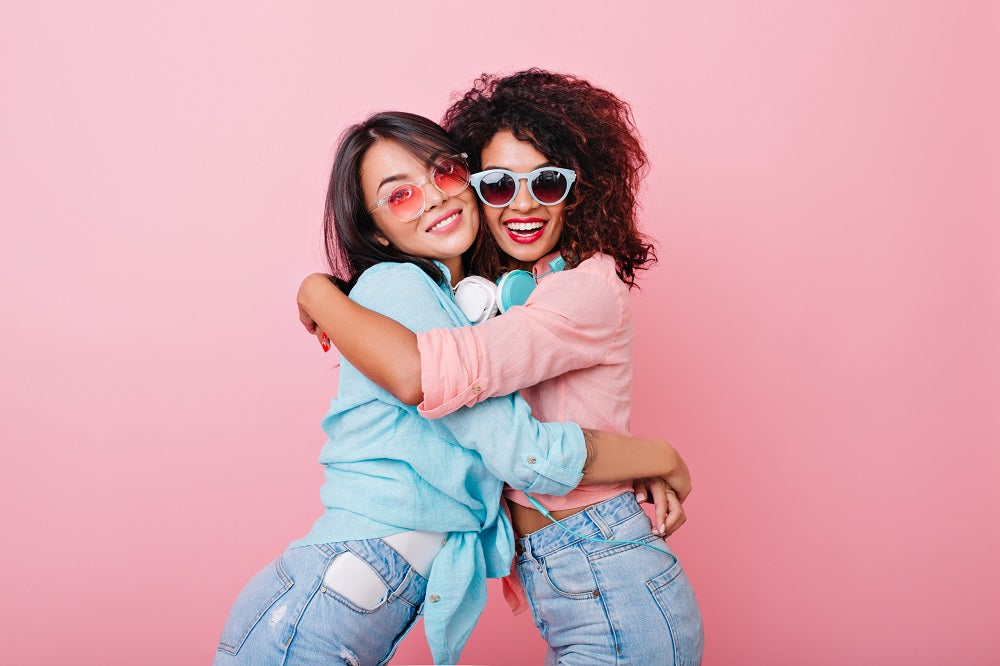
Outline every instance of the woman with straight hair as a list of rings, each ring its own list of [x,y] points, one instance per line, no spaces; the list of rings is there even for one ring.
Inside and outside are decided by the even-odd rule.
[[[296,541],[248,583],[230,611],[216,654],[215,664],[385,664],[422,611],[435,663],[455,663],[485,603],[485,578],[508,573],[514,549],[510,522],[500,503],[503,482],[536,493],[565,494],[584,478],[604,480],[665,473],[681,486],[689,482],[683,462],[667,443],[581,429],[574,423],[537,423],[520,396],[497,397],[431,422],[372,382],[346,360],[341,366],[338,392],[322,424],[329,438],[319,455],[326,476],[320,494],[325,510],[308,534]],[[451,286],[465,275],[464,256],[479,234],[479,215],[464,154],[440,127],[425,118],[405,113],[380,113],[348,129],[342,136],[330,179],[325,223],[330,263],[353,300],[416,331],[468,324],[452,297]],[[302,317],[323,323],[330,293],[343,294],[327,276],[318,274],[304,280],[298,295]]]
[[[489,398],[520,391],[538,419],[571,420],[596,428],[628,433],[632,385],[632,317],[629,293],[638,272],[656,259],[652,243],[637,230],[637,192],[648,163],[627,104],[612,93],[573,76],[533,69],[506,76],[483,75],[445,114],[443,125],[470,156],[471,175],[493,243],[479,243],[470,256],[471,270],[498,283],[494,297],[502,314],[471,328],[439,329],[415,333],[340,297],[330,304],[334,322],[327,331],[346,358],[405,403],[419,404],[420,414],[435,420]],[[680,504],[687,491],[659,478],[631,485],[588,478],[575,490],[563,495],[525,493],[510,486],[504,493],[518,540],[516,575],[505,580],[505,591],[516,613],[524,609],[525,592],[535,623],[548,645],[547,663],[626,663],[699,664],[703,648],[702,618],[691,583],[665,538],[685,520]],[[637,503],[653,495],[659,503],[652,525]]]

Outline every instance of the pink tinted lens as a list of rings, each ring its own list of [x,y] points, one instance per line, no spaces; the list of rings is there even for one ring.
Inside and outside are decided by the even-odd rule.
[[[467,165],[462,161],[455,159],[449,159],[443,161],[435,166],[433,170],[433,176],[435,184],[442,192],[450,196],[458,194],[464,190],[469,184],[469,170]]]
[[[546,170],[539,173],[531,183],[531,190],[535,198],[539,203],[546,204],[551,204],[560,200],[566,193],[568,185],[565,177],[557,171],[551,170]]]
[[[387,198],[386,204],[389,211],[401,220],[406,221],[411,220],[420,215],[424,205],[423,191],[413,184],[404,184],[398,186],[391,191]]]

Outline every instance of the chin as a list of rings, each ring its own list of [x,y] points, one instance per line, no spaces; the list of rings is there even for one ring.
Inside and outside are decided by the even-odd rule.
[[[540,240],[529,245],[518,245],[515,249],[517,255],[512,255],[524,261],[529,261],[533,262],[539,260],[551,251],[549,244],[540,239]]]

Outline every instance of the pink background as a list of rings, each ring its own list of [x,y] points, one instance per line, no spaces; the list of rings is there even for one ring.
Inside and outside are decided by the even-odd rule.
[[[7,544],[2,567],[4,662],[15,664],[186,664],[210,662],[227,609],[246,580],[318,516],[320,421],[336,386],[333,363],[299,327],[292,298],[302,276],[321,267],[319,221],[333,146],[342,128],[376,109],[399,108],[439,117],[450,97],[480,73],[538,65],[582,75],[630,100],[653,163],[643,196],[645,229],[659,241],[660,261],[636,293],[635,433],[667,437],[683,451],[695,477],[688,524],[672,541],[698,591],[706,622],[706,664],[1000,664],[995,633],[1000,610],[1000,499],[1000,272],[1000,10],[990,2],[768,2],[535,3],[376,3],[371,9],[330,3],[186,2],[141,9],[133,2],[23,4],[0,13],[2,251],[2,503]],[[464,655],[464,663],[539,663],[542,647],[528,616],[511,617],[496,594]],[[427,661],[421,630],[403,644],[394,663]]]

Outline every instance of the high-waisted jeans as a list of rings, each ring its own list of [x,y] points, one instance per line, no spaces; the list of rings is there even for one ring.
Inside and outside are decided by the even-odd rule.
[[[634,544],[610,544],[581,539],[552,524],[517,541],[517,574],[526,592],[536,625],[548,644],[546,665],[610,664],[700,665],[704,641],[701,615],[694,592],[680,562],[663,539],[651,533],[651,523],[631,493],[624,493],[562,520],[561,524],[584,536],[649,543],[668,552],[661,552]]]
[[[324,664],[348,664],[352,666],[387,663],[401,640],[413,626],[421,613],[427,582],[406,560],[379,538],[290,548],[250,580],[236,600],[225,625],[214,662],[216,666],[242,665],[281,666]],[[370,596],[359,605],[330,585],[331,564],[340,556],[360,558],[365,575],[375,574],[377,583],[384,586],[384,591]]]

